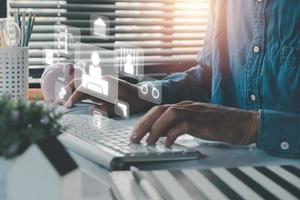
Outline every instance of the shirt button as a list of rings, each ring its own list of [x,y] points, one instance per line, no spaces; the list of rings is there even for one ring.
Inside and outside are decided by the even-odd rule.
[[[253,51],[255,53],[259,53],[260,51],[260,47],[258,46],[254,46]]]
[[[256,96],[253,94],[251,94],[250,97],[251,101],[254,102],[256,101]]]
[[[281,142],[281,149],[284,150],[288,150],[289,148],[289,143],[285,141]]]

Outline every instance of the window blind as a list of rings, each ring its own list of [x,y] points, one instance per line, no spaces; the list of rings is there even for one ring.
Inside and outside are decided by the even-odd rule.
[[[81,42],[90,44],[98,47],[112,50],[116,44],[124,42],[144,49],[145,72],[151,72],[156,67],[156,72],[164,72],[169,65],[168,70],[175,71],[179,69],[176,66],[193,63],[198,51],[201,49],[207,26],[209,7],[209,0],[30,0],[8,0],[11,15],[17,7],[21,11],[31,12],[35,13],[37,17],[30,45],[30,64],[31,86],[39,84],[39,79],[46,65],[42,50],[46,47],[53,48],[54,32],[55,25],[62,24],[80,28],[81,32]],[[109,19],[108,36],[105,40],[90,34],[91,30],[90,18],[92,14],[96,14],[105,17]]]

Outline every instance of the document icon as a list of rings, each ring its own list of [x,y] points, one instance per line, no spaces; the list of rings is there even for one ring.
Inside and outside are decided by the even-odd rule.
[[[93,123],[94,127],[101,129],[102,127],[102,113],[98,111],[94,111],[93,114]]]

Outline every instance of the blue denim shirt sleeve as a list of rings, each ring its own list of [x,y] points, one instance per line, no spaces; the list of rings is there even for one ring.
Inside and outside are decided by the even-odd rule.
[[[166,104],[177,103],[181,101],[186,100],[206,102],[210,101],[211,94],[212,72],[212,67],[211,69],[212,61],[212,53],[213,51],[212,42],[214,23],[214,7],[212,4],[207,31],[202,50],[199,53],[196,60],[198,64],[197,66],[186,71],[181,73],[176,73],[169,76],[162,80],[152,82],[155,84],[159,84],[162,89],[162,104]]]
[[[210,92],[210,85],[211,81],[208,79],[211,79],[211,71],[209,68],[199,65],[185,72],[181,73],[175,73],[160,81],[154,82],[154,84],[160,84],[162,89],[162,104],[178,103],[179,102],[185,100],[209,102]]]
[[[296,158],[300,158],[300,114],[297,114],[284,112],[269,110],[259,110],[260,120],[260,126],[257,141],[257,147],[265,151],[270,154],[277,156]]]

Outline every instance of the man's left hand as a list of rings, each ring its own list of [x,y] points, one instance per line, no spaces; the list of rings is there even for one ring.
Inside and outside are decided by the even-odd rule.
[[[243,145],[254,143],[257,137],[259,124],[259,117],[258,112],[253,111],[249,111],[226,107],[203,103],[189,101],[185,101],[177,104],[157,106],[151,109],[138,123],[135,128],[131,137],[131,141],[135,143],[139,142],[141,139],[149,133],[147,140],[146,140],[148,144],[155,144],[160,137],[166,137],[166,146],[171,146],[180,135],[187,134],[192,135],[192,136],[207,140],[224,142],[232,144]]]

